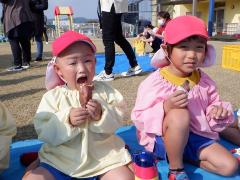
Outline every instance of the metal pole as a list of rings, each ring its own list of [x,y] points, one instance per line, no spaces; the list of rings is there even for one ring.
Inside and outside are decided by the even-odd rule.
[[[212,36],[213,28],[213,22],[214,12],[214,8],[215,0],[210,0],[209,5],[209,10],[208,25],[208,35],[211,36]]]
[[[197,16],[197,0],[193,0],[192,9],[192,14],[193,16]]]

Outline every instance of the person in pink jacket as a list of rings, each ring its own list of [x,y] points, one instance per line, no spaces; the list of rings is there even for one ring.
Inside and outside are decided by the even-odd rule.
[[[160,68],[145,79],[139,86],[136,102],[132,112],[131,117],[137,129],[137,133],[140,144],[144,146],[146,150],[153,152],[159,158],[167,158],[169,162],[169,179],[189,179],[184,169],[183,159],[184,160],[194,163],[211,172],[225,176],[233,175],[237,171],[238,163],[228,150],[218,143],[219,133],[232,123],[234,119],[231,104],[221,100],[217,92],[215,82],[206,74],[199,67],[211,66],[214,62],[216,57],[215,50],[212,46],[207,44],[208,34],[204,22],[199,18],[192,16],[179,16],[168,23],[165,30],[164,39],[164,43],[161,48],[152,59],[152,64]]]

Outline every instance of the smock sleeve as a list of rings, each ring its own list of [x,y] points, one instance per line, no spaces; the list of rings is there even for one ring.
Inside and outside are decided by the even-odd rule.
[[[126,113],[126,104],[120,92],[105,83],[101,82],[99,82],[95,84],[96,94],[96,96],[92,96],[101,104],[102,108],[102,115],[100,120],[98,121],[91,121],[90,126],[90,130],[96,133],[113,134],[116,130],[118,128],[122,126],[123,125],[123,121],[125,117]]]
[[[137,129],[138,133],[139,143],[145,146],[145,148],[151,151],[153,147],[155,139],[155,135],[162,136],[162,126],[164,117],[164,113],[163,104],[167,96],[167,91],[169,90],[167,82],[161,79],[159,72],[160,71],[156,71],[152,74],[140,84],[138,91],[136,100],[135,105],[132,111],[131,117]]]
[[[0,172],[8,167],[9,161],[9,147],[11,143],[12,139],[13,136],[16,135],[16,126],[15,121],[5,106],[0,102]]]
[[[69,121],[69,117],[70,109],[73,107],[65,105],[65,108],[59,108],[60,104],[64,104],[65,103],[64,98],[62,93],[60,93],[59,89],[54,89],[50,91],[49,91],[45,94],[44,95],[40,103],[36,114],[34,118],[33,119],[35,128],[39,139],[49,144],[56,146],[68,141],[80,133],[82,130],[81,126],[79,127],[74,127],[70,125]],[[84,122],[82,126],[84,126]]]
[[[226,127],[234,122],[234,117],[232,107],[230,103],[229,102],[225,102],[221,100],[218,93],[216,89],[216,85],[214,81],[207,77],[207,79],[205,76],[205,81],[208,85],[209,86],[208,93],[208,105],[206,109],[206,117],[209,123],[209,125],[212,130],[212,131],[219,132],[220,132],[226,128]],[[231,113],[232,114],[224,119],[218,120],[210,117],[210,113],[211,111],[214,106],[221,106],[231,112]]]

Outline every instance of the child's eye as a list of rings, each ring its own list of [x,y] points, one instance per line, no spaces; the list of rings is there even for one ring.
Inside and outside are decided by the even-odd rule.
[[[83,62],[87,63],[91,63],[94,62],[90,59],[87,59]]]
[[[75,65],[77,63],[75,62],[70,62],[69,65]]]
[[[202,45],[196,47],[199,49],[205,49],[205,46],[200,46]]]

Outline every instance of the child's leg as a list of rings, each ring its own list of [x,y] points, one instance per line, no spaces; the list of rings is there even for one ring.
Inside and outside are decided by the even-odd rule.
[[[134,175],[131,169],[127,166],[122,166],[111,170],[104,174],[100,177],[100,180],[134,180]]]
[[[185,146],[188,140],[189,132],[189,128],[190,118],[189,113],[187,109],[173,109],[166,115],[163,124],[163,136],[164,142],[168,157],[169,163],[169,168],[172,169],[181,169],[184,167],[183,164],[183,154]]]
[[[22,180],[55,180],[55,179],[52,175],[48,170],[42,167],[37,167],[36,169],[28,171],[27,172],[23,177]]]
[[[232,156],[232,154],[226,149],[221,145],[217,143],[214,143],[202,149],[199,154],[200,163],[200,167],[204,168],[205,169],[214,173],[219,174],[224,176],[228,176],[232,175],[237,171],[238,167],[238,162],[236,158]]]
[[[240,130],[237,128],[231,127],[229,127],[227,128],[219,134],[225,139],[239,146],[240,146]]]
[[[234,123],[233,125],[232,123],[232,125],[228,127],[219,134],[225,139],[239,146],[240,146],[240,129],[238,127],[238,120],[236,119]]]

